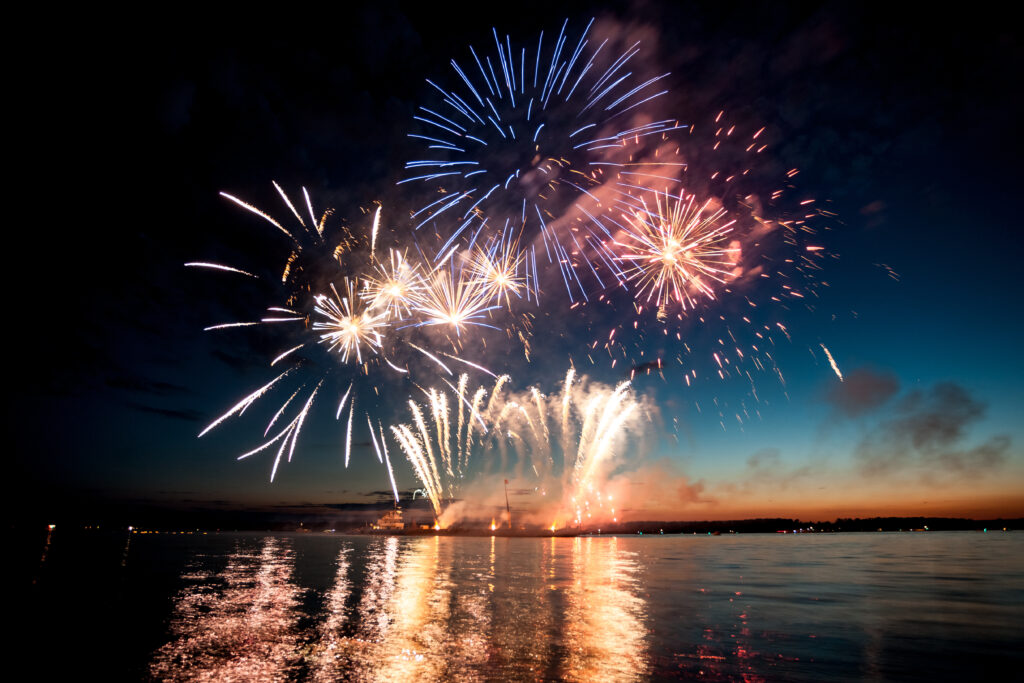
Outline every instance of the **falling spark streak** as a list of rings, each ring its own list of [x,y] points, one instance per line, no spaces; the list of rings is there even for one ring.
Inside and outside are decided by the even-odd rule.
[[[509,375],[505,374],[498,377],[492,390],[490,398],[486,409],[485,414],[489,416],[493,414],[493,407],[498,397],[503,384],[511,379]]]
[[[445,356],[465,364],[482,371],[487,374],[493,377],[497,378],[497,375],[483,366],[477,364],[447,353],[446,352],[442,352]]]
[[[351,445],[352,426],[355,404],[355,400],[353,400],[350,406],[349,415],[346,432],[345,463],[345,467],[347,470],[350,461]]]
[[[287,206],[301,225],[305,228],[306,226],[301,216],[292,203],[290,199],[277,182],[272,180],[271,182]]]
[[[843,376],[837,364],[828,348],[822,343],[819,344],[824,351],[833,370],[841,382],[844,381]]]
[[[305,187],[302,187],[302,191],[304,196],[311,220],[313,225],[317,224],[314,213],[310,197]]]
[[[266,443],[238,457],[238,461],[247,458],[268,448],[279,440],[283,440],[274,461],[269,481],[273,482],[281,459],[290,439],[291,443],[288,459],[290,461],[298,436],[308,412],[323,381],[322,380],[313,391],[300,412],[278,435]]]
[[[291,462],[292,456],[297,443],[298,437],[311,405],[312,405],[316,395],[325,380],[322,378],[310,396],[297,418],[298,422],[294,430],[289,451],[288,462]],[[273,481],[273,474],[270,480]]]
[[[468,374],[464,373],[459,376],[458,388],[456,394],[459,399],[458,408],[458,420],[457,424],[459,449],[458,454],[460,464],[462,463],[464,454],[462,447],[462,437],[464,425],[465,392],[468,381]]]
[[[345,405],[351,391],[353,384],[351,382],[348,388],[340,401],[336,414],[336,420],[340,419],[340,415]]]
[[[304,389],[306,385],[302,385],[281,405],[268,424],[264,432],[264,438],[268,434],[270,430],[284,412],[293,399]]]
[[[261,322],[240,322],[219,324],[203,328],[203,331],[208,331],[231,328],[254,326],[260,325],[265,323]]]
[[[384,362],[399,373],[408,374],[409,371],[406,369],[400,368],[392,363],[386,357]]]
[[[489,430],[485,421],[478,409],[478,403],[475,395],[473,404],[465,399],[464,395],[460,394],[458,389],[445,379],[441,379],[445,384],[456,393],[461,400],[463,404],[469,408],[471,416],[479,422],[482,433],[486,434]],[[472,432],[472,423],[470,422],[467,431],[468,437]],[[482,386],[478,391],[481,396],[487,392]]]
[[[298,240],[276,220],[261,210],[233,196],[223,192],[218,193],[224,197],[237,204],[243,208],[261,217],[276,227],[298,245]]]
[[[370,432],[372,444],[380,464],[383,464],[383,460],[382,458],[380,449],[379,449],[375,432],[368,414],[366,417],[369,432]]]
[[[387,448],[387,444],[383,428],[379,423],[381,443],[384,451],[384,457],[396,504],[400,502],[392,466],[390,460]]]
[[[546,411],[544,407],[542,395],[536,387],[531,387],[530,390],[535,402],[538,415],[539,415],[545,441],[548,441],[550,437],[547,424]]]
[[[409,346],[418,351],[419,351],[430,359],[432,360],[445,370],[449,375],[453,375],[452,371],[441,361],[433,355],[417,345],[409,342]]]
[[[204,262],[189,262],[184,264],[185,267],[191,267],[204,268],[236,273],[257,279],[261,279],[256,275],[240,269],[220,264]]]
[[[481,385],[474,394],[470,407],[471,414],[475,416],[482,428],[484,434],[487,434],[487,427],[480,413],[480,409],[483,399],[487,393],[486,388]],[[470,422],[466,437],[467,441],[466,449],[469,450],[473,447],[473,423]]]
[[[374,215],[371,233],[371,260],[375,258],[375,249],[379,226],[381,213],[381,207],[379,204]]]
[[[278,363],[278,362],[292,353],[305,346],[305,343],[296,346],[282,353],[273,359],[270,365],[272,367]]]
[[[561,427],[561,432],[564,438],[568,433],[569,408],[571,395],[570,391],[575,375],[575,368],[571,367],[567,372],[563,387]],[[568,445],[566,441],[563,445],[563,452],[568,458]]]
[[[410,461],[418,478],[422,483],[436,515],[440,515],[441,511],[439,503],[441,496],[435,484],[436,479],[432,476],[421,446],[418,440],[407,425],[391,426],[394,435]]]
[[[228,418],[236,413],[240,415],[244,410],[261,397],[272,387],[279,381],[291,372],[295,368],[289,368],[275,378],[270,382],[261,387],[240,401],[228,411],[211,423],[197,435],[201,437],[216,427]]]

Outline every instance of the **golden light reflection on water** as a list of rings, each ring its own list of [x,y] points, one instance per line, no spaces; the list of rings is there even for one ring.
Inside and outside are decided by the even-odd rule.
[[[370,681],[527,680],[625,681],[643,679],[647,673],[649,631],[645,623],[646,603],[638,592],[641,564],[613,538],[577,539],[462,539],[427,537],[401,539],[393,537],[341,543],[328,557],[333,566],[323,574],[330,584],[310,594],[323,596],[313,607],[299,601],[308,591],[296,586],[295,557],[288,540],[266,539],[258,552],[235,552],[222,571],[191,574],[192,585],[179,594],[170,630],[170,641],[156,653],[150,671],[155,678],[175,680],[347,680]]]
[[[310,654],[312,680],[327,681],[336,679],[337,665],[342,659],[342,654],[346,641],[342,635],[342,629],[348,621],[348,613],[346,609],[346,603],[351,592],[351,582],[349,578],[350,563],[348,558],[352,548],[345,547],[340,550],[337,559],[337,567],[334,584],[325,597],[324,618],[318,628],[318,640]]]
[[[568,592],[565,632],[568,648],[564,677],[569,680],[592,681],[630,681],[642,679],[647,669],[647,631],[644,621],[646,604],[637,591],[640,567],[634,556],[619,549],[619,538],[577,538],[572,539],[573,583]]]
[[[158,680],[221,681],[273,681],[287,679],[301,658],[298,628],[300,590],[292,581],[294,554],[287,541],[268,537],[258,550],[238,549],[227,558],[227,564],[221,572],[190,572],[187,576],[195,582],[178,594],[169,629],[171,640],[156,652],[150,666],[150,674]]]

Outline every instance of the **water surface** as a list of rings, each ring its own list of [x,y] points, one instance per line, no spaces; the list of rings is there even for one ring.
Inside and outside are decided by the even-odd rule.
[[[240,681],[313,680],[547,680],[622,681],[687,678],[710,680],[980,680],[1019,671],[1024,659],[1024,533],[929,533],[541,538],[386,537],[281,534],[125,535],[122,544],[81,542],[72,552],[55,540],[34,576],[35,627],[55,639],[70,638],[83,647],[62,649],[80,659],[79,671],[100,668],[111,678]]]

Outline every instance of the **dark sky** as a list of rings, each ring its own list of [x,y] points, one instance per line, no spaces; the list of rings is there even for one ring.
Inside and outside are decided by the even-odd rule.
[[[244,423],[197,442],[199,429],[270,376],[266,364],[281,347],[263,332],[202,333],[203,326],[238,319],[266,301],[267,291],[181,267],[193,259],[252,265],[280,260],[278,235],[218,196],[224,190],[283,216],[271,179],[298,195],[305,185],[319,207],[333,207],[339,224],[366,226],[361,209],[381,200],[398,230],[409,210],[394,183],[414,151],[407,138],[415,108],[432,96],[425,78],[447,73],[449,59],[490,40],[491,26],[528,45],[542,29],[555,33],[566,16],[577,33],[592,16],[645,35],[646,65],[669,72],[673,115],[701,126],[723,109],[742,122],[767,126],[772,169],[799,168],[798,187],[833,210],[823,293],[814,311],[780,311],[794,339],[777,353],[789,384],[767,388],[759,419],[723,426],[708,406],[720,401],[725,419],[741,409],[747,388],[722,382],[687,391],[677,376],[637,382],[660,406],[659,434],[646,455],[699,494],[678,502],[685,517],[818,513],[1024,514],[1021,386],[1018,186],[1021,50],[1009,22],[988,11],[941,13],[883,4],[763,4],[647,2],[565,6],[552,14],[545,4],[483,5],[471,12],[378,3],[330,14],[245,14],[231,18],[199,12],[143,21],[122,32],[124,17],[99,14],[65,18],[14,78],[20,125],[9,130],[14,146],[26,149],[8,260],[16,291],[8,310],[10,500],[13,508],[43,515],[56,508],[119,502],[196,506],[324,504],[375,501],[388,482],[361,436],[349,471],[340,468],[340,431],[329,415],[310,424],[293,461],[271,486],[268,459],[236,463],[234,456],[260,443],[256,423]],[[513,363],[521,388],[536,380],[552,384],[606,320],[566,323],[564,305],[553,305],[554,333],[535,340],[533,364]],[[819,346],[826,344],[852,383],[839,388]],[[709,324],[690,331],[696,342],[723,334]],[[940,442],[919,430],[930,422],[949,427]],[[592,369],[603,382],[620,379],[622,367]],[[410,469],[399,467],[400,488],[415,488]],[[841,503],[825,504],[839,490],[853,491]],[[408,387],[396,389],[395,404],[409,396]]]

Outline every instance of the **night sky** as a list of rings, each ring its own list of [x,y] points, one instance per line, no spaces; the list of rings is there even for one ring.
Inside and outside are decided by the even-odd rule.
[[[1021,49],[1007,21],[981,14],[934,16],[890,5],[767,4],[761,7],[647,2],[567,6],[552,13],[542,4],[522,3],[459,13],[428,4],[371,4],[341,16],[175,16],[121,34],[100,15],[54,31],[49,55],[17,79],[19,105],[30,153],[24,160],[22,218],[8,226],[16,295],[8,306],[9,505],[27,517],[146,505],[175,509],[253,509],[329,513],[332,506],[385,500],[389,483],[364,436],[356,432],[352,466],[343,468],[342,430],[327,403],[312,418],[291,461],[270,485],[268,453],[237,463],[235,456],[259,444],[265,416],[235,421],[198,441],[195,434],[244,395],[273,377],[268,360],[286,347],[269,331],[202,332],[204,326],[246,318],[271,303],[261,286],[181,266],[189,260],[216,261],[273,272],[286,246],[272,227],[217,196],[223,190],[285,218],[271,179],[299,197],[305,185],[318,208],[334,207],[337,224],[365,231],[374,201],[383,202],[386,224],[400,232],[413,206],[396,182],[419,148],[409,141],[415,108],[433,97],[425,79],[448,74],[448,59],[465,56],[467,45],[492,46],[491,27],[524,45],[557,31],[566,17],[575,37],[590,18],[644,36],[644,67],[671,74],[669,109],[702,131],[721,109],[750,130],[766,126],[765,175],[800,168],[795,187],[834,214],[820,240],[828,252],[814,304],[765,310],[764,320],[784,323],[792,339],[779,336],[774,353],[787,383],[763,377],[753,402],[748,383],[711,379],[686,387],[677,369],[638,377],[634,387],[658,406],[650,433],[622,470],[638,489],[630,514],[635,518],[721,519],[767,516],[947,515],[985,517],[1024,515],[1024,449],[1019,266],[1019,144]],[[515,377],[516,389],[537,382],[553,393],[571,360],[596,381],[615,383],[630,367],[589,364],[581,348],[609,330],[615,312],[595,307],[571,310],[551,287],[527,363],[514,344],[474,358]],[[736,302],[725,296],[704,324],[689,319],[682,329],[695,349],[708,348],[736,318]],[[394,382],[373,412],[382,420],[406,418],[397,407],[412,394],[410,386]],[[652,333],[638,338],[636,364],[673,351]],[[417,483],[394,449],[399,488],[407,494]],[[846,378],[841,384],[821,350],[827,345]]]

